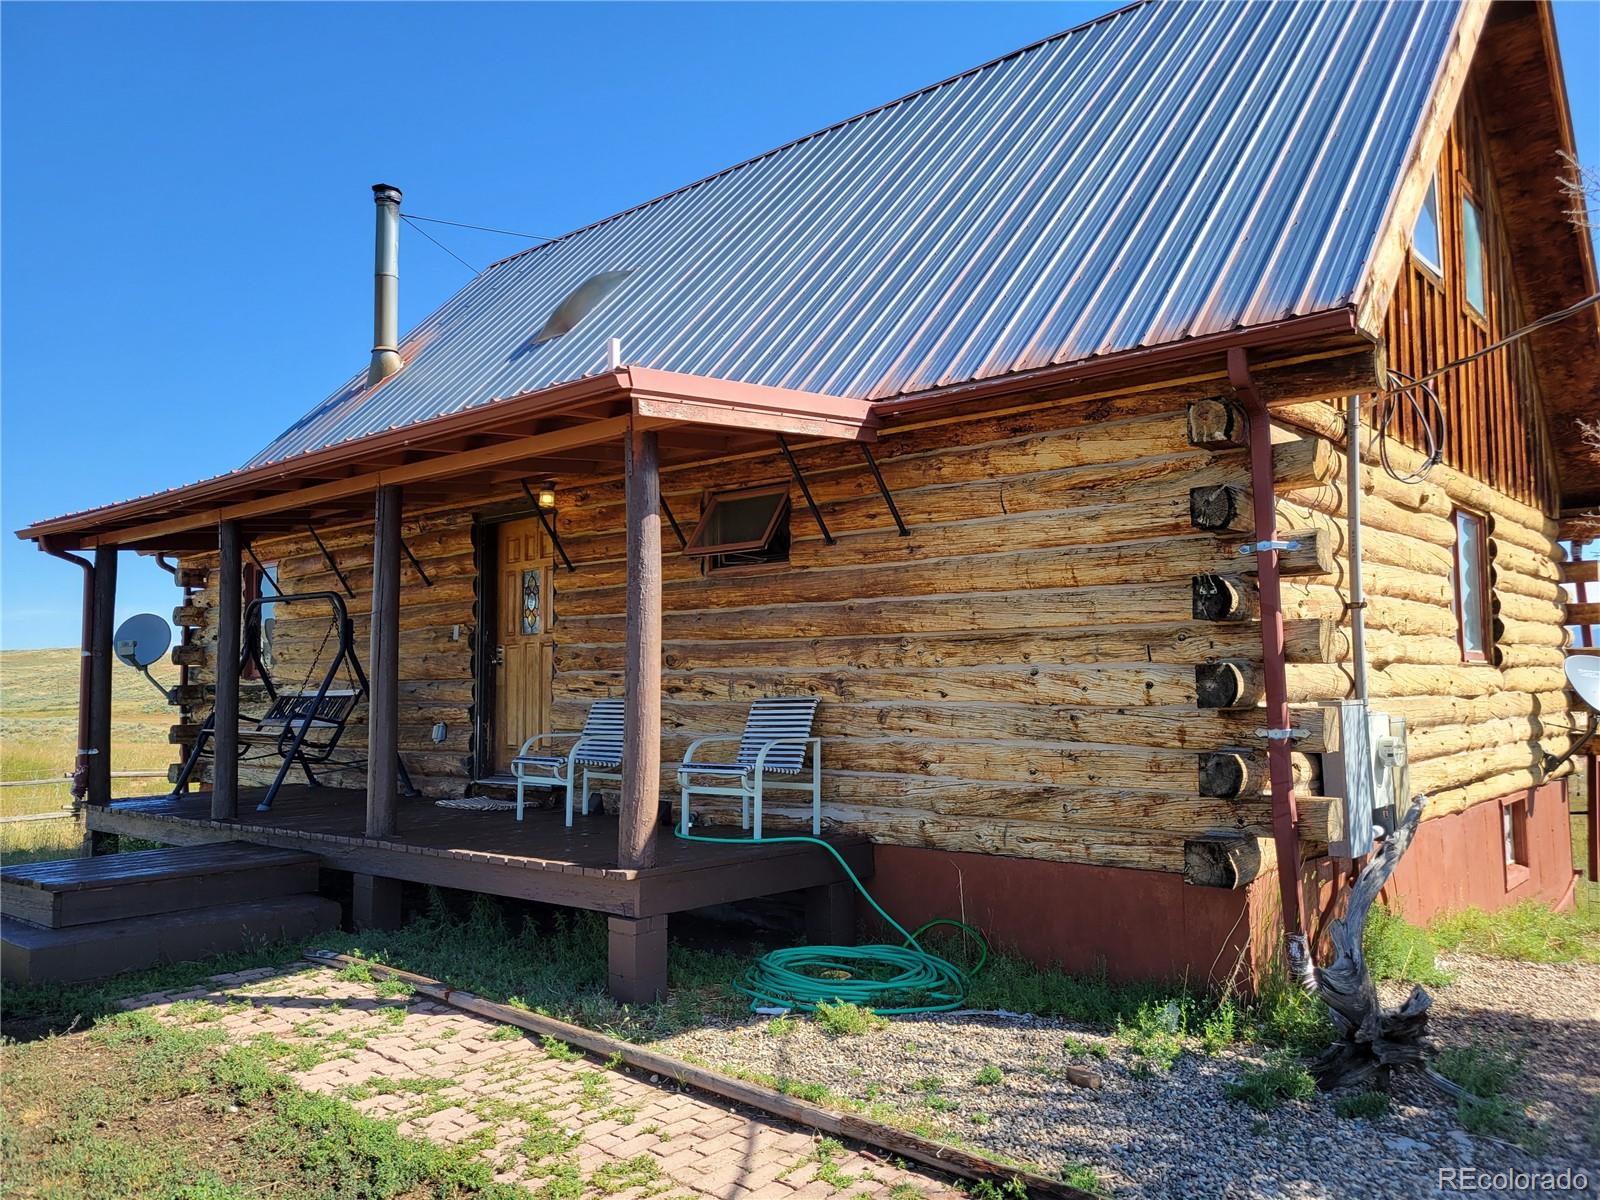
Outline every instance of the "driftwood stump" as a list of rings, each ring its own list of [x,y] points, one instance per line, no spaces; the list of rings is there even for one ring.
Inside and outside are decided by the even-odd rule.
[[[1316,967],[1305,935],[1290,936],[1288,947],[1291,968],[1305,988],[1325,1002],[1339,1038],[1315,1060],[1310,1071],[1323,1090],[1347,1087],[1388,1087],[1393,1071],[1411,1067],[1450,1095],[1459,1095],[1461,1089],[1432,1070],[1427,1061],[1434,1047],[1425,1039],[1431,996],[1418,984],[1398,1008],[1382,1008],[1363,953],[1363,933],[1370,909],[1415,835],[1427,798],[1419,795],[1407,815],[1360,872],[1344,916],[1331,924],[1330,938],[1336,954],[1327,967]]]

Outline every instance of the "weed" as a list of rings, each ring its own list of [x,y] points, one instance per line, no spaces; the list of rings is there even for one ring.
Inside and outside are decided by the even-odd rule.
[[[831,1003],[823,1000],[816,1005],[815,1016],[818,1023],[831,1036],[860,1036],[886,1026],[888,1022],[870,1009],[847,1002]]]
[[[387,1005],[381,1006],[374,1010],[374,1014],[380,1021],[392,1027],[400,1027],[406,1019],[408,1012],[408,1007],[401,1005]]]
[[[586,1109],[598,1109],[604,1107],[610,1103],[612,1093],[610,1081],[600,1072],[592,1070],[580,1071],[578,1078],[582,1094],[581,1104]]]
[[[1224,1085],[1224,1091],[1230,1098],[1243,1102],[1263,1113],[1274,1111],[1286,1100],[1307,1100],[1315,1094],[1315,1083],[1310,1074],[1297,1064],[1284,1061],[1268,1066],[1247,1068],[1239,1078]]]
[[[551,1057],[563,1062],[570,1062],[575,1061],[582,1057],[581,1053],[570,1046],[551,1035],[542,1035],[541,1044],[546,1053]]]
[[[1439,1073],[1462,1087],[1465,1093],[1457,1101],[1457,1117],[1463,1128],[1470,1133],[1516,1143],[1534,1151],[1540,1149],[1547,1139],[1546,1131],[1529,1120],[1525,1105],[1505,1094],[1522,1069],[1521,1059],[1475,1043],[1468,1046],[1446,1048],[1438,1057],[1436,1066]]]
[[[979,1086],[993,1086],[1003,1082],[1003,1074],[999,1067],[993,1064],[986,1064],[974,1075],[974,1083]]]
[[[411,984],[395,978],[384,978],[375,982],[375,990],[380,997],[389,998],[411,998],[415,993],[415,989]]]
[[[525,1115],[530,1127],[518,1147],[530,1165],[537,1165],[548,1159],[565,1154],[576,1146],[581,1137],[555,1124],[542,1112],[535,1110]]]
[[[1083,1038],[1069,1035],[1064,1039],[1063,1048],[1068,1055],[1076,1057],[1092,1057],[1097,1059],[1104,1060],[1109,1056],[1109,1050],[1102,1042],[1091,1042]]]
[[[1429,928],[1441,949],[1462,950],[1483,956],[1537,962],[1600,962],[1600,886],[1583,882],[1578,902],[1569,912],[1559,913],[1535,901],[1525,901],[1490,914],[1478,909],[1470,909],[1435,920]]]
[[[1441,986],[1451,982],[1451,976],[1437,966],[1435,944],[1426,930],[1410,924],[1398,915],[1381,906],[1376,906],[1370,911],[1363,938],[1363,948],[1372,979]]]
[[[992,1119],[989,1114],[981,1111],[970,1113],[968,1118],[974,1126],[984,1127],[990,1124]]]
[[[1480,1098],[1490,1098],[1501,1095],[1522,1070],[1521,1060],[1494,1049],[1473,1043],[1465,1047],[1448,1047],[1437,1058],[1436,1068],[1444,1076]]]
[[[767,1022],[765,1029],[771,1036],[782,1039],[792,1035],[798,1026],[792,1017],[786,1015],[776,1017]]]
[[[626,1160],[614,1160],[604,1164],[593,1172],[588,1182],[590,1187],[604,1194],[609,1195],[654,1182],[660,1175],[660,1167],[654,1158],[647,1154],[642,1154]]]
[[[1060,1173],[1061,1180],[1069,1186],[1094,1195],[1106,1195],[1105,1184],[1093,1167],[1082,1163],[1069,1163]]]
[[[922,1190],[911,1184],[903,1182],[892,1186],[888,1193],[888,1200],[924,1200],[925,1194]]]
[[[835,1160],[845,1147],[837,1140],[830,1137],[824,1137],[813,1150],[812,1158],[817,1164],[816,1177],[836,1190],[842,1190],[851,1186],[856,1182],[857,1178],[844,1172]]]
[[[1334,1105],[1336,1116],[1347,1119],[1364,1118],[1370,1120],[1376,1120],[1388,1114],[1390,1110],[1390,1098],[1386,1093],[1378,1091],[1358,1091],[1339,1096]]]
[[[1176,1000],[1162,1004],[1147,1002],[1137,1009],[1131,1020],[1118,1021],[1117,1033],[1130,1047],[1139,1060],[1135,1067],[1136,1074],[1147,1075],[1154,1071],[1169,1071],[1183,1051],[1181,1033],[1183,1026],[1183,1009]]]
[[[1200,1036],[1205,1053],[1213,1055],[1239,1039],[1239,1013],[1231,997],[1224,997],[1213,1011],[1205,1016],[1202,1022]]]
[[[494,1042],[501,1042],[521,1039],[524,1035],[522,1030],[516,1026],[505,1024],[499,1024],[488,1036],[488,1040]]]

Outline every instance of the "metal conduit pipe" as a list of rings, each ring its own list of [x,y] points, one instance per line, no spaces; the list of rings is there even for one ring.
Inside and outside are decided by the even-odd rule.
[[[1291,723],[1288,702],[1284,623],[1281,591],[1270,416],[1267,404],[1254,387],[1245,348],[1232,348],[1227,355],[1229,380],[1245,406],[1249,425],[1249,445],[1265,690],[1272,819],[1285,932],[1287,939],[1304,939],[1304,928],[1300,884],[1300,852],[1291,755]]]
[[[1365,709],[1369,701],[1367,662],[1365,635],[1365,597],[1362,568],[1362,497],[1361,474],[1362,447],[1361,400],[1360,396],[1350,396],[1348,400],[1346,420],[1347,494],[1346,498],[1347,542],[1349,569],[1352,655],[1356,697]]]
[[[41,542],[41,547],[51,556],[78,565],[83,571],[82,616],[81,620],[77,739],[71,790],[74,801],[81,804],[88,791],[88,756],[90,736],[90,704],[93,640],[93,613],[95,569],[90,561],[78,555],[55,549]]]

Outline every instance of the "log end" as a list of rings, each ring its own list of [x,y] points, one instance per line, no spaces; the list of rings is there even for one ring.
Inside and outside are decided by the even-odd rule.
[[[1243,580],[1236,577],[1213,574],[1194,575],[1191,580],[1192,600],[1192,614],[1195,620],[1216,621],[1245,621],[1251,614],[1250,592]]]
[[[1246,443],[1247,423],[1243,414],[1232,400],[1226,397],[1218,396],[1198,399],[1188,405],[1188,435],[1190,443],[1195,446],[1215,449],[1243,447]]]
[[[1191,885],[1232,889],[1242,888],[1261,875],[1267,863],[1258,838],[1233,834],[1217,834],[1184,840],[1184,879]]]
[[[1247,664],[1227,660],[1197,664],[1195,668],[1196,703],[1200,708],[1221,709],[1248,706],[1254,702],[1250,692],[1251,672]]]
[[[1200,795],[1212,798],[1232,799],[1241,795],[1245,790],[1249,777],[1248,761],[1242,752],[1229,750],[1206,752],[1200,756],[1198,768],[1198,786]]]
[[[1211,531],[1235,530],[1242,531],[1249,526],[1250,520],[1243,490],[1229,485],[1220,484],[1190,489],[1189,501],[1191,523],[1195,528]]]

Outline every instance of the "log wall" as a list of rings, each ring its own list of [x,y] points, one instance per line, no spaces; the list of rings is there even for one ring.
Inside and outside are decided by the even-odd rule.
[[[796,450],[836,544],[825,544],[796,492],[790,564],[767,572],[705,574],[670,541],[664,559],[663,761],[673,765],[694,735],[738,730],[748,701],[764,695],[821,695],[827,817],[885,842],[1181,872],[1185,839],[1224,830],[1264,836],[1270,813],[1255,713],[1201,708],[1197,678],[1207,662],[1259,660],[1260,639],[1238,522],[1224,515],[1219,529],[1197,527],[1197,492],[1248,492],[1246,452],[1234,445],[1196,445],[1189,407],[1193,386],[1086,403],[1033,402],[1002,411],[933,419],[886,434],[876,453],[911,533],[900,537],[854,446],[818,443]],[[401,600],[402,747],[410,771],[429,794],[461,794],[473,775],[474,511],[408,513],[404,536],[435,584],[427,589],[408,567]],[[593,698],[621,693],[624,566],[621,480],[595,479],[561,487],[557,526],[578,571],[555,578],[553,723],[575,729]],[[681,521],[693,520],[706,490],[785,482],[788,468],[775,453],[663,473],[663,493]],[[257,542],[255,550],[291,592],[339,587],[309,536]],[[353,587],[357,652],[366,651],[371,527],[319,530]],[[298,688],[321,641],[327,621],[279,609],[275,642],[277,679]],[[212,683],[214,583],[209,577],[181,613],[194,627],[188,654],[197,688]],[[1290,623],[1290,654],[1311,664],[1336,662],[1336,621],[1315,614]],[[1279,446],[1278,473],[1285,485],[1316,481],[1318,448],[1308,439]],[[1329,567],[1326,537],[1309,535],[1289,568],[1319,578]],[[1308,796],[1318,791],[1317,714],[1295,768]],[[353,753],[365,746],[360,710],[344,742]],[[511,494],[487,496],[476,513],[506,511]],[[1307,808],[1312,842],[1328,816],[1314,801]],[[329,774],[329,782],[360,788],[358,768]],[[1202,583],[1234,598],[1220,610]],[[210,563],[202,556],[183,564],[196,578]],[[438,720],[449,726],[442,745],[428,739]],[[709,804],[707,816],[726,821],[730,809]]]

